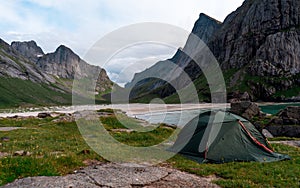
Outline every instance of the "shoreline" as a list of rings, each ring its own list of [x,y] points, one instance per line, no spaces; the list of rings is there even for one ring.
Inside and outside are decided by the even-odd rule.
[[[108,109],[108,108],[121,110],[129,116],[133,116],[152,113],[157,113],[172,112],[185,110],[208,109],[223,109],[231,107],[229,103],[221,104],[204,103],[196,104],[145,104],[135,103],[133,104],[124,104],[102,105],[88,105],[76,106],[48,107],[40,107],[44,110],[31,111],[27,111],[19,112],[8,112],[0,113],[0,118],[4,118],[16,116],[25,117],[36,116],[40,113],[50,113],[54,112],[61,113],[73,113],[77,111],[84,111],[93,110]],[[38,109],[37,107],[33,109]]]

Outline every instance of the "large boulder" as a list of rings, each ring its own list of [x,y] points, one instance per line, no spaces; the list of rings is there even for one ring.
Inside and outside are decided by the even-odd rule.
[[[280,112],[279,111],[278,115],[271,120],[270,124],[281,125],[299,125],[300,123],[300,107],[296,106],[291,106],[286,108]]]
[[[277,136],[296,137],[300,137],[300,107],[295,106],[291,106],[286,108],[277,114],[277,116],[272,119],[269,124],[266,128],[272,135]]]
[[[275,137],[295,137],[299,138],[300,136],[300,126],[288,125],[271,125],[265,128]]]
[[[261,114],[260,109],[257,104],[254,103],[249,101],[238,101],[231,103],[231,109],[230,111],[236,114],[240,115],[249,120],[256,116],[260,116]]]

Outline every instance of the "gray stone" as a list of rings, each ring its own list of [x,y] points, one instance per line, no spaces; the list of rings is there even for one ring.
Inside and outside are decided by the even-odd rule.
[[[265,128],[275,137],[300,137],[300,126],[290,125],[270,125]]]
[[[210,182],[216,178],[209,178],[201,177],[183,172],[173,169],[161,167],[155,167],[133,164],[113,164],[112,163],[87,167],[72,174],[62,177],[31,177],[17,180],[2,187],[5,188],[13,188],[17,187],[28,188],[38,188],[47,187],[51,188],[62,187],[68,187],[66,188],[75,187],[83,188],[90,187],[92,188],[97,187],[126,187],[130,188],[135,187],[189,187],[193,188],[200,187],[220,187]]]
[[[44,118],[51,117],[51,114],[49,113],[39,113],[37,117],[40,118]]]
[[[13,153],[13,156],[29,156],[32,154],[30,152],[22,150],[18,151],[17,151]]]
[[[9,137],[1,137],[1,141],[7,142],[11,140],[10,139]]]
[[[267,129],[263,129],[262,132],[263,135],[267,138],[274,138],[274,137]]]
[[[44,54],[43,50],[37,45],[35,41],[30,41],[26,42],[12,42],[11,46],[12,48],[20,53],[29,60],[33,62],[37,62],[39,58],[43,56]]]
[[[234,113],[242,116],[246,118],[247,119],[251,120],[252,118],[256,116],[260,116],[260,109],[257,104],[253,103],[254,102],[244,101],[239,101],[241,102],[237,102],[231,103],[231,107],[230,111]]]

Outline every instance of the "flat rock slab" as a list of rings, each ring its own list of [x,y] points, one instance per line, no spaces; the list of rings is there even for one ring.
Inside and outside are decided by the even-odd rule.
[[[0,132],[15,131],[13,130],[23,129],[27,129],[23,127],[0,127]]]
[[[269,143],[276,144],[283,144],[295,147],[300,147],[300,141],[272,141]]]
[[[39,188],[43,187],[52,188],[60,187],[67,188],[76,187],[83,188],[106,187],[123,187],[127,188],[138,187],[156,188],[186,187],[220,187],[211,183],[209,179],[200,177],[190,174],[173,169],[161,167],[149,167],[138,165],[133,165],[127,166],[109,163],[104,165],[91,166],[78,171],[76,173],[61,177],[31,177],[17,180],[12,183],[3,186],[3,188],[13,188],[17,187],[28,188]]]

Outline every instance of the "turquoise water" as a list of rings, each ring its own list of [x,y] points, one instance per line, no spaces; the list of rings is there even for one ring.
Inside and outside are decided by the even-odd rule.
[[[262,112],[269,114],[273,114],[272,115],[276,114],[285,108],[289,106],[300,106],[300,103],[287,103],[285,104],[280,104],[266,105],[260,106]]]
[[[164,123],[171,125],[176,125],[180,127],[184,126],[190,121],[201,113],[202,113],[206,111],[210,109],[197,109],[195,110],[187,110],[179,111],[167,112],[151,113],[138,115],[134,116],[139,119],[145,120],[153,124]],[[261,110],[265,113],[272,114],[276,114],[280,111],[289,106],[300,106],[300,103],[287,103],[283,104],[279,104],[265,105],[260,105]]]
[[[136,118],[148,121],[148,122],[153,124],[164,123],[171,125],[176,125],[180,127],[182,127],[184,126],[194,118],[198,116],[201,113],[208,110],[203,110],[197,109],[195,110],[187,110],[179,111],[156,113],[152,113],[137,115],[135,116]]]

